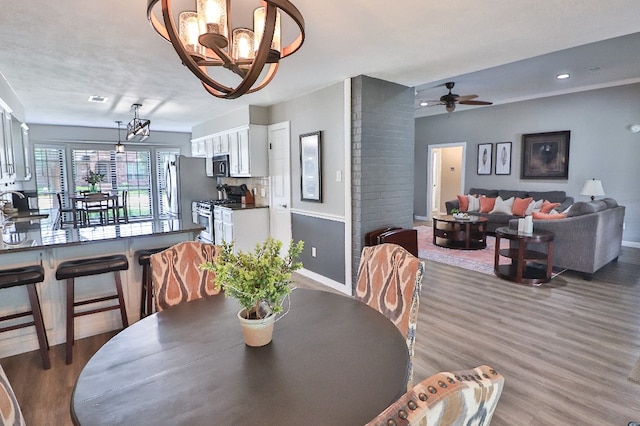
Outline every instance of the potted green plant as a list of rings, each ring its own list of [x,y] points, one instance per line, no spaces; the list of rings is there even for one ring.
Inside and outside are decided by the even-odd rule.
[[[250,346],[262,346],[268,344],[271,340],[276,314],[282,312],[284,300],[291,292],[291,275],[293,271],[302,267],[302,263],[294,261],[303,250],[304,242],[290,243],[286,256],[281,257],[282,242],[269,237],[263,244],[257,243],[253,252],[234,251],[234,243],[223,243],[220,247],[220,252],[214,261],[201,264],[199,268],[216,273],[216,286],[224,291],[225,297],[231,297],[237,299],[242,308],[238,313],[238,317],[241,323],[246,344]],[[252,331],[259,330],[257,336],[253,336]]]
[[[87,175],[84,179],[90,185],[89,188],[90,192],[97,192],[97,188],[96,185],[104,180],[104,174],[97,173],[91,170],[90,169]]]

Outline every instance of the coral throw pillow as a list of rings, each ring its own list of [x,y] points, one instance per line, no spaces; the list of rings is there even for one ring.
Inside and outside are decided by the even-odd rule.
[[[517,198],[517,196],[514,200],[512,208],[512,214],[516,216],[524,217],[527,210],[532,200],[532,198]]]
[[[496,200],[496,198],[483,197],[479,199],[480,205],[480,213],[487,213],[491,212],[494,208]]]
[[[552,209],[559,206],[561,204],[559,203],[552,203],[545,199],[540,209],[540,212],[543,213],[550,213]]]
[[[499,195],[495,201],[495,205],[493,209],[490,213],[499,213],[512,215],[512,208],[514,200],[514,196],[504,201]]]
[[[457,196],[459,203],[459,210],[462,211],[466,211],[468,210],[469,202],[467,195],[457,195]]]
[[[567,214],[563,213],[553,214],[537,212],[532,212],[533,219],[540,219],[549,220],[566,218]]]

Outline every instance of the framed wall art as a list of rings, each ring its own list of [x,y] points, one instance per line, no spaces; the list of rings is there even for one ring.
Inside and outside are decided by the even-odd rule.
[[[490,175],[492,166],[492,146],[494,146],[490,143],[488,144],[479,144],[478,147],[477,170],[477,175]]]
[[[568,179],[569,153],[570,131],[558,131],[554,132],[527,134],[523,134],[522,139],[522,160],[521,179]]]
[[[500,143],[496,143],[495,170],[495,175],[511,175],[511,157],[512,142],[502,142]]]
[[[305,201],[322,202],[322,186],[321,163],[321,131],[310,133],[300,135],[300,156],[301,178],[301,200]]]

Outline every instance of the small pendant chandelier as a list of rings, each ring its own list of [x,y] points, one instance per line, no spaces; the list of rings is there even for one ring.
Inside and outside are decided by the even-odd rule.
[[[148,0],[147,13],[148,18],[155,30],[165,39],[171,43],[182,62],[200,80],[207,91],[218,98],[235,99],[247,93],[253,93],[265,87],[274,77],[279,65],[279,61],[297,51],[305,40],[304,20],[298,9],[289,0],[273,0],[259,1],[263,5],[254,10],[253,23],[253,30],[246,28],[231,28],[231,0],[197,0],[196,11],[184,11],[179,14],[177,27],[170,0]],[[281,47],[280,10],[289,16],[298,26],[299,34],[288,46]],[[208,67],[224,67],[239,76],[242,80],[237,86],[231,87],[214,80],[208,73]],[[154,11],[155,5],[161,3],[162,21]],[[257,82],[262,73],[262,80]]]
[[[123,153],[125,152],[125,148],[124,144],[121,143],[120,133],[122,121],[116,121],[116,122],[118,126],[118,140],[116,145],[115,146],[115,152],[118,154]]]

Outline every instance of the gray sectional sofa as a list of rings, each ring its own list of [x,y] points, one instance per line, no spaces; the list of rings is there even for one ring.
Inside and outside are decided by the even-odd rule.
[[[562,203],[555,210],[562,212],[571,206],[574,200],[573,197],[567,197],[565,191],[539,191],[499,190],[492,190],[477,188],[471,188],[467,194],[476,194],[494,198],[500,196],[504,201],[512,197],[525,198],[531,197],[535,200],[543,199],[555,203]],[[513,215],[497,213],[490,213],[468,212],[471,215],[486,217],[489,221],[487,225],[487,232],[494,234],[496,228],[503,226],[508,226],[510,220],[518,217]],[[452,209],[459,209],[459,202],[457,199],[445,202],[447,214],[451,214]]]
[[[554,266],[584,273],[585,278],[590,280],[595,272],[610,262],[617,260],[621,250],[625,207],[618,205],[616,201],[610,198],[588,202],[577,202],[571,206],[566,218],[550,220],[534,220],[534,231],[538,229],[553,231],[555,235],[555,248],[553,258]],[[528,248],[546,253],[547,247],[543,245],[529,244]],[[509,226],[517,230],[517,220],[512,220]]]
[[[500,197],[507,199],[513,196],[522,198],[531,197],[535,200],[542,199],[562,203],[555,209],[561,213],[570,207],[566,218],[545,220],[541,219],[534,220],[534,229],[548,230],[555,232],[555,248],[553,258],[553,266],[583,273],[586,279],[591,279],[593,274],[609,262],[617,260],[621,249],[625,207],[620,205],[613,199],[609,198],[588,202],[573,202],[573,198],[566,196],[565,191],[549,191],[543,192],[500,190],[489,190],[477,188],[471,188],[468,193],[485,195],[489,197]],[[517,229],[518,217],[504,214],[489,214],[469,211],[470,215],[484,216],[489,219],[488,232],[495,233],[496,227],[507,226]],[[453,208],[459,208],[458,199],[445,202],[448,215]],[[546,253],[547,248],[546,244],[530,244],[528,248]]]

